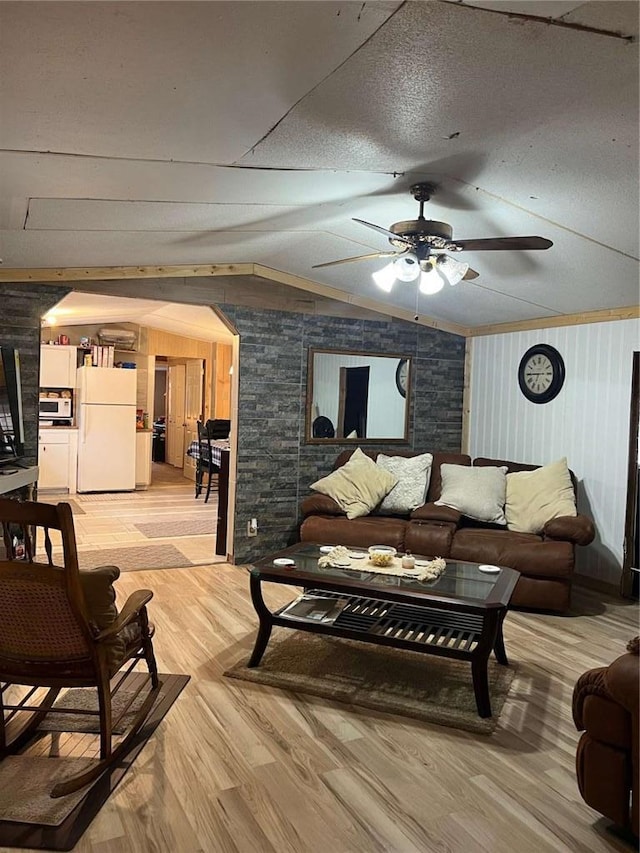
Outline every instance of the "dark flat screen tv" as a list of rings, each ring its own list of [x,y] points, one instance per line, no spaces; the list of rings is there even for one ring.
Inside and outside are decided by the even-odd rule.
[[[18,350],[8,346],[0,346],[0,463],[14,461],[24,455],[24,433],[20,368],[20,359]]]

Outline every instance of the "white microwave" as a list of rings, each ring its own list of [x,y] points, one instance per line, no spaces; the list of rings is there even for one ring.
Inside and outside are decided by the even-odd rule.
[[[43,420],[69,420],[72,416],[72,399],[67,397],[65,398],[39,397],[39,418]]]

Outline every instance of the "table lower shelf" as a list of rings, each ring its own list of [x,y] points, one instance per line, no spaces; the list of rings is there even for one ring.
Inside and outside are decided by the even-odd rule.
[[[407,643],[420,647],[430,647],[453,652],[462,657],[472,654],[480,641],[484,623],[482,615],[441,609],[436,607],[408,605],[370,597],[350,596],[323,590],[307,590],[307,594],[330,600],[346,599],[346,603],[335,619],[330,621],[281,616],[283,608],[273,614],[278,624],[310,630],[345,632],[350,635],[361,634],[363,639]]]

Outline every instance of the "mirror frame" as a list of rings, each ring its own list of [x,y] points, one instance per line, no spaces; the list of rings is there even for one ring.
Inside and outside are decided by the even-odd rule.
[[[309,347],[308,352],[306,401],[305,412],[305,444],[324,445],[397,444],[409,444],[409,430],[413,368],[411,355],[401,353],[393,353]],[[399,361],[406,360],[408,365],[406,394],[405,399],[404,435],[400,437],[349,438],[319,438],[313,437],[312,426],[314,418],[312,414],[313,398],[313,386],[314,362],[315,356],[320,354],[343,355],[379,358],[387,358]]]

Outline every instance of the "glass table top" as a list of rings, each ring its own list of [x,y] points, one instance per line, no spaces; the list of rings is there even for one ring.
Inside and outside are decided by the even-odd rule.
[[[264,560],[257,561],[249,567],[249,571],[266,579],[268,575],[299,586],[303,575],[306,583],[322,579],[365,584],[381,590],[393,588],[399,591],[423,592],[438,596],[485,601],[491,597],[499,580],[504,578],[505,573],[517,575],[513,570],[502,568],[496,573],[486,573],[480,570],[479,564],[446,559],[446,569],[440,577],[434,580],[422,580],[375,572],[365,569],[347,569],[332,567],[320,567],[317,560],[323,555],[318,544],[300,543]],[[288,558],[295,561],[294,567],[285,567],[274,564],[274,559]],[[348,550],[362,555],[365,550],[355,547]],[[415,555],[416,560],[428,560],[432,558]]]

